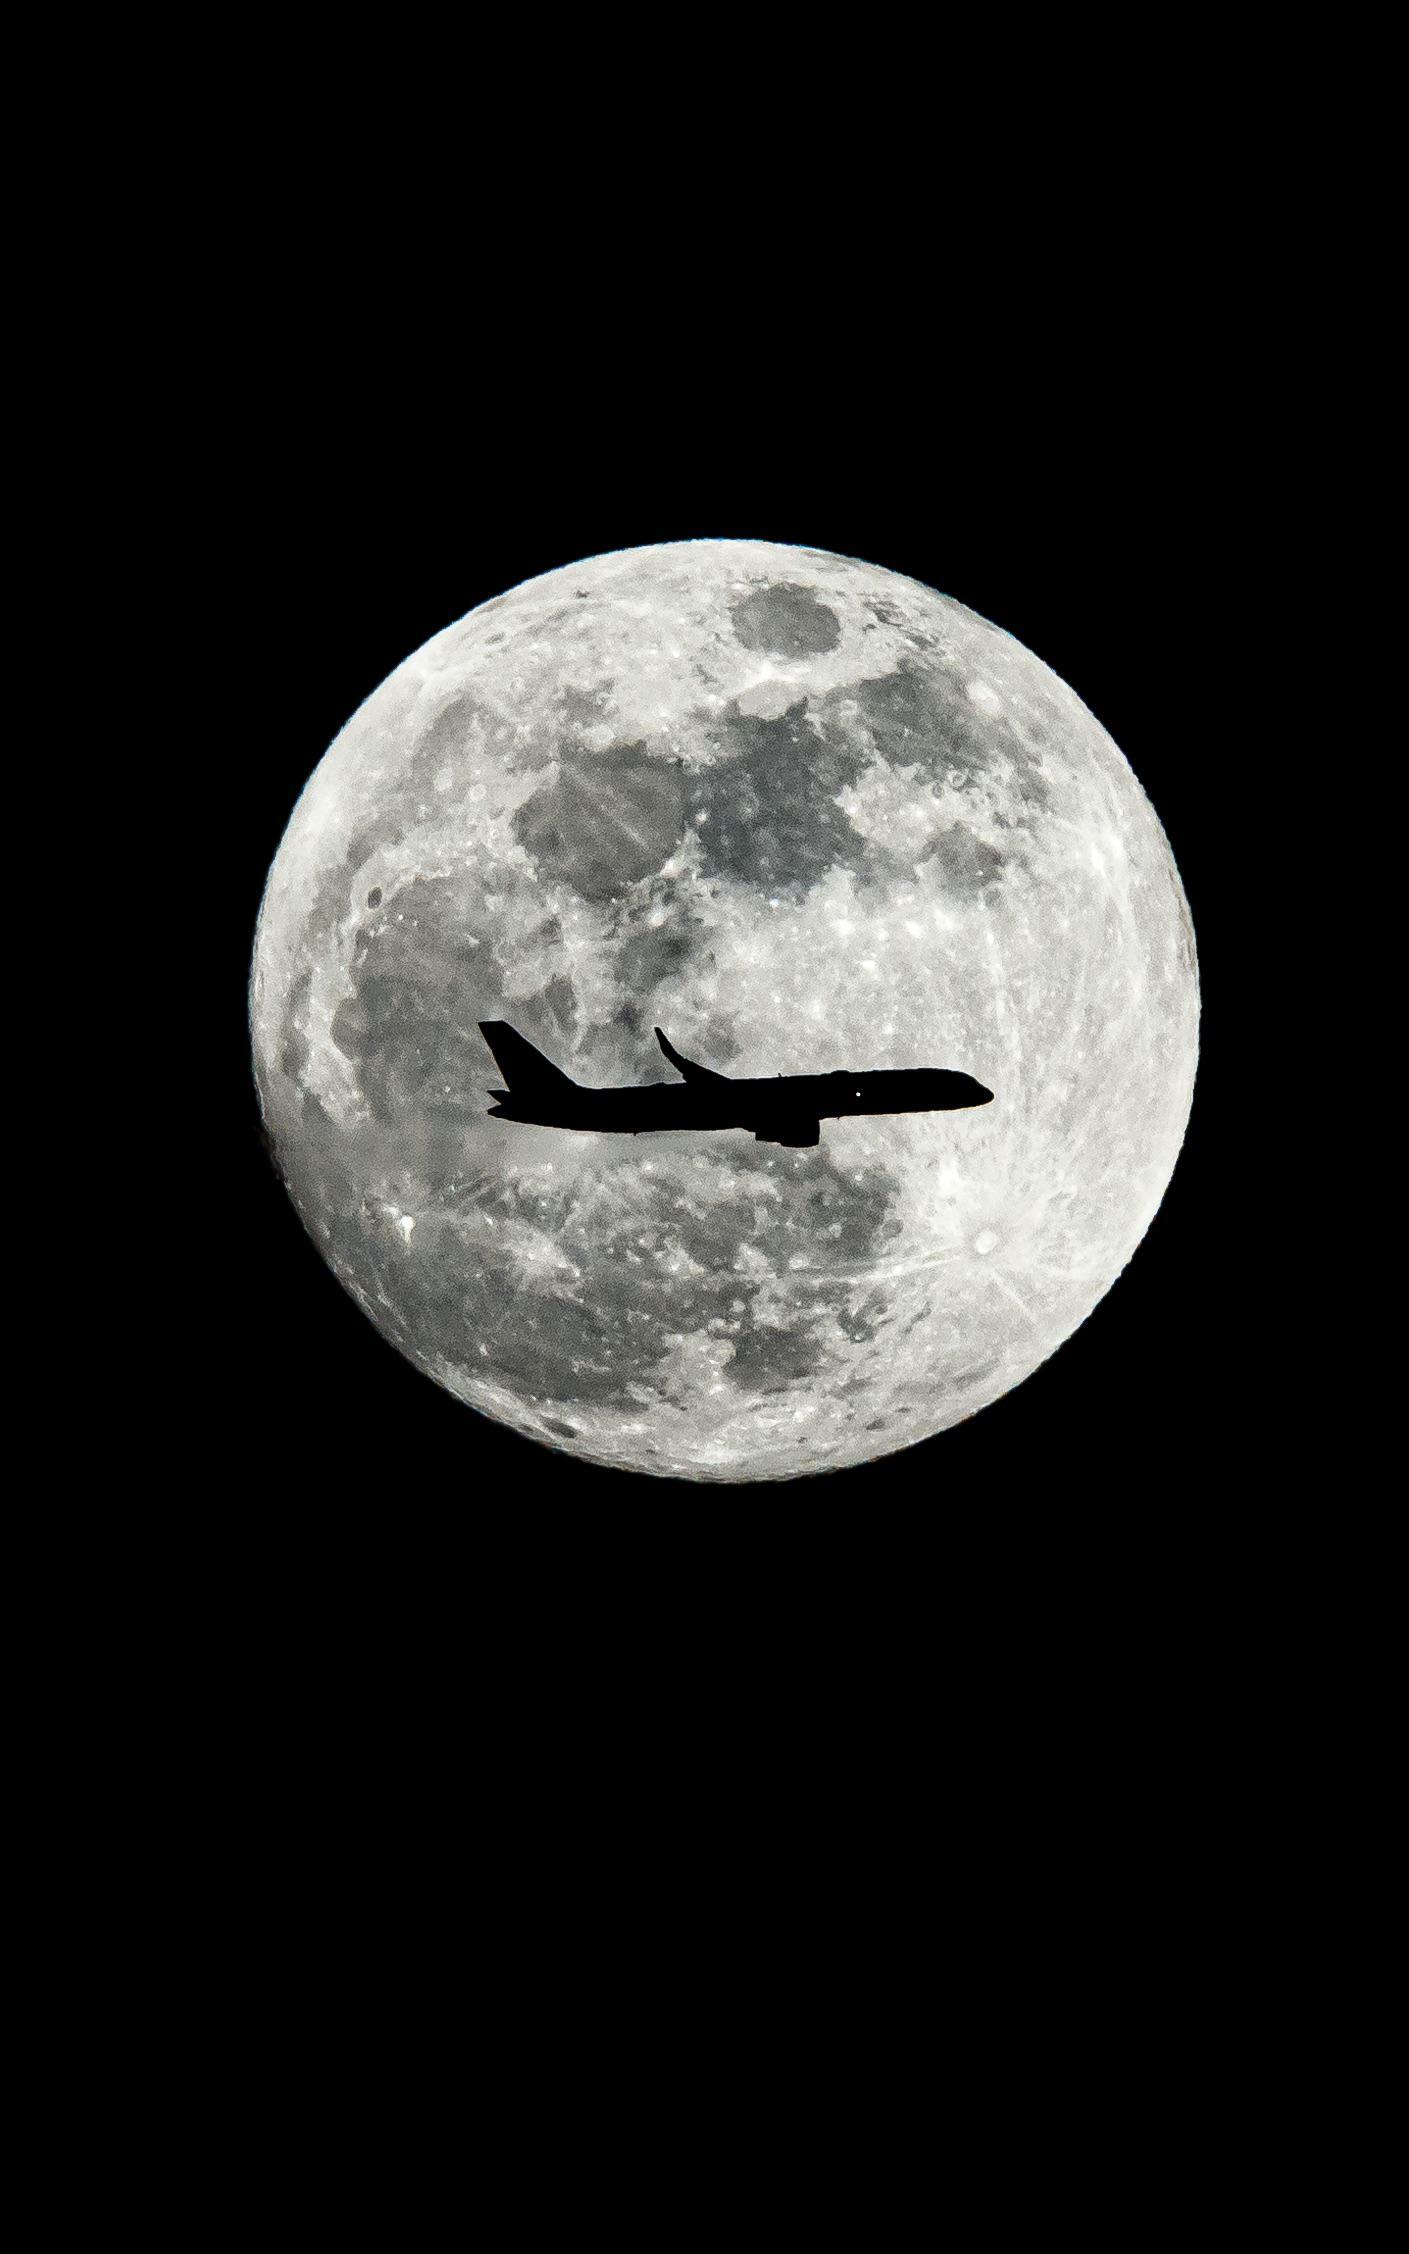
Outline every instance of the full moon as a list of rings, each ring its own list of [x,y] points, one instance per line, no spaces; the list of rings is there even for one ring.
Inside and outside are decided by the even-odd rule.
[[[250,1003],[255,1071],[266,1128],[297,1210],[328,1262],[385,1338],[465,1404],[556,1449],[620,1469],[708,1481],[781,1480],[871,1461],[944,1431],[1012,1390],[1081,1324],[1130,1259],[1170,1180],[1188,1117],[1197,1056],[1198,982],[1190,915],[1165,833],[1124,756],[1072,690],[1011,636],[928,586],[835,553],[758,542],[702,540],[613,553],[548,573],[482,605],[409,656],[350,718],[300,796],[268,877],[255,943]],[[478,1021],[506,1020],[587,1088],[666,1080],[655,1025],[690,1059],[737,1077],[939,1067],[975,1075],[995,1098],[974,1110],[824,1120],[817,1148],[776,1148],[735,1129],[634,1136],[570,1132],[488,1116],[497,1073]]]

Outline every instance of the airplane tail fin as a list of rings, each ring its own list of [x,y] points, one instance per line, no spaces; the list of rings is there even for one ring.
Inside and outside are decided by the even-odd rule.
[[[480,1021],[480,1030],[492,1052],[499,1071],[510,1094],[518,1099],[559,1096],[577,1085],[509,1024],[502,1021]]]

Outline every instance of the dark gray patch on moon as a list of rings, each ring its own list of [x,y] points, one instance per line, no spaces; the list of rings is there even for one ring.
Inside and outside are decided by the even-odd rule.
[[[816,1331],[797,1310],[792,1323],[783,1329],[759,1320],[746,1323],[733,1340],[733,1352],[724,1372],[727,1379],[752,1397],[781,1393],[815,1373],[826,1359],[826,1348]]]
[[[570,1411],[574,1403],[618,1409],[633,1402],[632,1385],[648,1385],[664,1354],[659,1316],[621,1296],[597,1289],[589,1300],[529,1289],[519,1271],[488,1256],[482,1265],[469,1265],[462,1242],[437,1242],[421,1223],[396,1275],[396,1312],[405,1325],[407,1351],[426,1360],[438,1359],[473,1379],[484,1360],[477,1351],[481,1342],[491,1348],[493,1374],[534,1407]],[[509,1216],[552,1226],[514,1184],[507,1202]]]
[[[496,1014],[504,993],[503,977],[491,947],[467,936],[487,921],[458,878],[416,878],[397,892],[397,912],[361,932],[352,970],[353,994],[334,1012],[333,1042],[356,1067],[359,1089],[374,1118],[390,1128],[411,1116],[452,1125],[478,1118],[483,1112],[484,1049],[476,1021]]]
[[[476,1256],[448,1215],[429,1213],[420,1218],[408,1246],[390,1237],[383,1259],[392,1281],[395,1328],[405,1351],[425,1367],[446,1366],[473,1380],[486,1365],[479,1346],[491,1349],[493,1374],[535,1409],[570,1413],[574,1404],[617,1409],[631,1405],[665,1355],[663,1315],[678,1304],[667,1279],[657,1279],[654,1305],[611,1287],[608,1278],[594,1284],[589,1298],[535,1289],[514,1264],[496,1256],[494,1240]],[[556,1242],[564,1214],[517,1182],[503,1182],[494,1206],[499,1223],[535,1225]]]
[[[786,583],[761,587],[733,606],[731,614],[735,637],[748,649],[789,657],[828,654],[839,645],[842,630],[837,615],[803,587]]]
[[[1001,882],[1007,864],[1005,855],[958,822],[941,834],[925,852],[921,859],[934,861],[941,871],[946,890],[962,899],[974,899],[986,889]]]
[[[580,727],[603,721],[609,709],[609,698],[604,688],[569,685],[563,689],[559,701],[561,711],[566,720]]]
[[[854,733],[835,726],[813,725],[805,697],[774,719],[747,714],[733,706],[711,723],[714,739],[725,757],[689,783],[688,813],[697,826],[704,870],[731,878],[763,894],[801,898],[838,866],[863,869],[870,849],[834,796],[857,779],[869,762],[869,747]]]
[[[438,776],[462,777],[473,762],[476,736],[491,748],[497,746],[505,733],[502,719],[474,693],[463,690],[451,695],[414,741],[403,779],[394,796],[388,799],[384,816],[354,836],[347,857],[353,867],[362,864],[371,852],[397,846],[416,830],[442,796],[436,787]]]
[[[827,700],[844,708],[853,702],[878,752],[894,767],[922,766],[960,788],[1002,759],[1011,763],[1013,792],[1019,800],[1035,805],[1044,803],[1048,795],[1040,775],[1040,759],[1002,716],[979,713],[968,700],[966,681],[937,660],[905,663],[890,673],[865,680]]]
[[[483,707],[473,694],[461,692],[450,697],[422,732],[412,752],[411,771],[414,780],[423,787],[446,758],[460,755],[469,738],[474,720],[483,716]]]
[[[619,899],[628,888],[659,870],[682,836],[687,791],[679,764],[651,757],[643,744],[617,744],[599,752],[564,744],[557,753],[555,771],[513,815],[515,835],[541,869],[587,899],[599,904]]]
[[[803,1262],[803,1271],[815,1279],[868,1270],[894,1230],[894,1181],[883,1168],[872,1166],[854,1172],[837,1165],[824,1145],[814,1150],[780,1150],[736,1135],[729,1138],[729,1163],[747,1179],[744,1192],[720,1203],[718,1211],[728,1217],[730,1265],[739,1247],[752,1239],[754,1207],[760,1195],[766,1198],[768,1253],[785,1271],[795,1255]]]

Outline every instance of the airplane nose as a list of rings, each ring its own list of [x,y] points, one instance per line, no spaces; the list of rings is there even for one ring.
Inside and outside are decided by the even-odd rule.
[[[977,1107],[993,1102],[993,1091],[985,1087],[976,1080],[972,1080],[971,1085],[974,1091],[970,1099],[971,1107]]]

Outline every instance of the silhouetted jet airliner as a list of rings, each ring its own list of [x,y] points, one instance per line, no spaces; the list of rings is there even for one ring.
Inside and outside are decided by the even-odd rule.
[[[684,1129],[743,1128],[760,1140],[796,1148],[818,1145],[822,1118],[968,1108],[989,1103],[993,1093],[964,1072],[920,1069],[734,1079],[681,1057],[660,1028],[654,1029],[663,1053],[683,1077],[683,1084],[653,1082],[640,1087],[591,1089],[579,1086],[505,1021],[481,1022],[480,1027],[508,1087],[486,1091],[497,1099],[490,1116],[587,1132],[645,1133]]]

